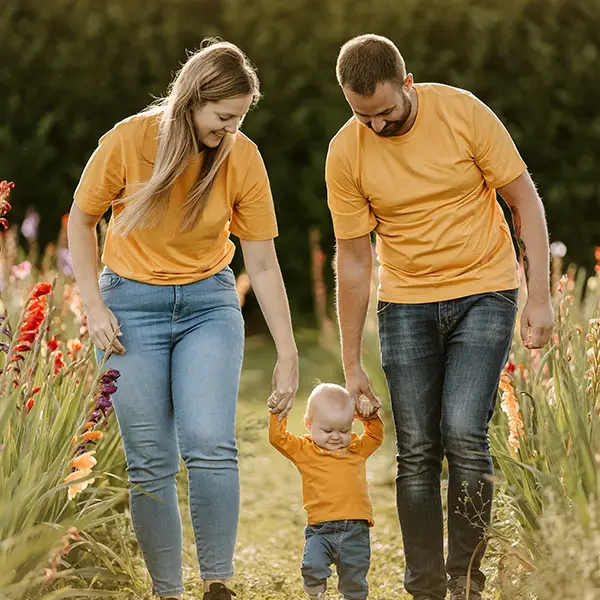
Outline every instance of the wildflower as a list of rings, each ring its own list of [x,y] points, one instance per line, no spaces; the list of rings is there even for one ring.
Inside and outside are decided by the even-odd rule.
[[[8,230],[9,226],[8,221],[5,216],[12,208],[10,203],[6,199],[10,195],[11,191],[14,187],[15,183],[4,180],[0,182],[0,230],[4,231]]]
[[[68,486],[68,499],[72,500],[75,496],[83,491],[96,480],[93,478],[89,478],[84,481],[80,481],[76,483],[73,483]],[[92,468],[83,468],[73,471],[63,480],[68,483],[74,481],[87,477],[92,473]]]
[[[66,364],[63,359],[63,354],[61,351],[57,351],[55,354],[54,372],[54,376],[57,376],[60,371],[65,367],[66,367]]]
[[[11,281],[14,281],[16,279],[21,280],[25,280],[31,275],[32,271],[32,266],[30,261],[26,260],[21,263],[17,265],[13,265],[11,269]]]
[[[32,389],[31,396],[27,401],[25,405],[28,414],[30,412],[33,407],[35,403],[33,396],[38,393],[41,389],[39,386]]]
[[[98,463],[94,457],[95,451],[89,451],[79,455],[72,460],[72,468],[77,470],[82,469],[91,469]]]
[[[55,352],[62,344],[62,342],[58,341],[57,341],[55,336],[54,336],[49,340],[47,345],[50,352]]]
[[[506,370],[506,372],[510,374],[514,373],[516,366],[513,362],[509,362],[507,365]]]
[[[513,451],[516,452],[520,449],[520,443],[519,438],[524,438],[524,426],[520,412],[520,407],[513,388],[510,377],[504,373],[501,376],[499,386],[502,393],[502,400],[501,405],[502,411],[508,416],[509,432],[509,437],[508,442]]]
[[[57,263],[59,268],[63,274],[72,277],[74,273],[71,257],[69,250],[65,247],[58,249],[57,254]]]
[[[72,339],[67,340],[67,347],[69,352],[68,352],[70,356],[75,356],[78,352],[82,350],[83,346],[83,345],[79,339],[80,338],[76,338]]]
[[[37,235],[40,221],[40,214],[33,210],[29,210],[26,216],[21,225],[21,232],[26,239],[31,242],[37,239]]]
[[[94,430],[90,431],[88,431],[84,433],[81,437],[81,438],[83,442],[92,441],[97,441],[102,438],[103,434],[104,435],[102,431]]]

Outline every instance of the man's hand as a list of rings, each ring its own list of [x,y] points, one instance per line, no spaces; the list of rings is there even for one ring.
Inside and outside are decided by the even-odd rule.
[[[549,297],[541,300],[537,300],[533,298],[528,298],[521,316],[521,322],[520,333],[522,341],[525,347],[529,349],[538,349],[543,347],[550,339],[552,335],[554,323],[554,313]]]
[[[351,394],[355,401],[357,410],[359,409],[359,403],[365,400],[371,404],[374,408],[376,410],[381,407],[381,403],[371,390],[370,381],[369,377],[361,366],[351,370],[346,369],[346,389]]]

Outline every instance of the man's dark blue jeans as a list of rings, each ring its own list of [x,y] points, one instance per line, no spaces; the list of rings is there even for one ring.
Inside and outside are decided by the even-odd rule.
[[[486,547],[482,540],[490,521],[493,486],[491,478],[493,470],[489,444],[488,425],[493,413],[500,373],[508,358],[517,310],[517,289],[475,295],[447,301],[419,304],[377,303],[382,364],[389,387],[397,440],[397,504],[406,560],[405,587],[412,596],[444,600],[447,589],[458,577],[466,575],[473,556],[471,576],[483,585],[485,578],[479,567]],[[444,534],[440,480],[444,455],[448,461],[449,473],[448,496],[448,558],[444,563]]]

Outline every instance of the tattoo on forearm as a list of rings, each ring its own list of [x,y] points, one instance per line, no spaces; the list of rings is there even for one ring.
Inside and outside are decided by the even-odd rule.
[[[520,214],[517,207],[510,205],[512,216],[515,235],[519,249],[520,259],[525,275],[526,282],[529,282],[529,264],[525,242],[522,240],[521,233],[522,223]]]

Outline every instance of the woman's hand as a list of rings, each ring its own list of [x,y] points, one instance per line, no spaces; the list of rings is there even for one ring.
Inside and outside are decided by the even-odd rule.
[[[288,356],[279,356],[274,371],[272,381],[272,392],[268,400],[268,405],[271,413],[279,414],[278,421],[287,416],[293,405],[298,388],[299,383],[298,364],[298,357],[296,353]]]
[[[110,351],[121,355],[125,353],[126,349],[117,338],[123,335],[120,331],[120,326],[113,312],[103,303],[100,303],[91,309],[86,311],[89,334],[91,340],[98,350],[105,352]]]

